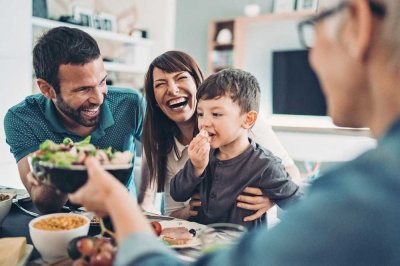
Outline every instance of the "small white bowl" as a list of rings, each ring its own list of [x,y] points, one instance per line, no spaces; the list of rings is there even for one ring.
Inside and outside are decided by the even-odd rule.
[[[90,220],[85,216],[73,213],[57,213],[55,214],[50,214],[41,216],[34,219],[30,221],[29,226],[30,235],[33,243],[35,247],[41,255],[44,261],[49,262],[59,260],[68,256],[67,248],[69,243],[73,238],[87,235],[89,228],[90,224]],[[83,218],[86,222],[85,224],[77,228],[65,230],[54,231],[39,229],[33,226],[37,221],[56,216],[77,216]]]
[[[9,199],[1,201],[0,202],[0,228],[5,218],[8,214],[11,208],[12,202],[12,200],[15,195],[16,194],[10,193],[5,193],[1,192],[0,194],[4,195],[8,195],[9,197]]]

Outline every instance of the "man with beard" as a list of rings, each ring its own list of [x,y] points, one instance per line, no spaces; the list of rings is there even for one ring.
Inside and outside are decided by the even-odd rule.
[[[42,94],[28,96],[24,101],[9,109],[4,121],[6,140],[17,162],[20,176],[31,197],[33,202],[42,213],[56,212],[67,202],[67,195],[57,193],[53,188],[39,184],[31,175],[27,155],[37,150],[42,142],[48,139],[60,144],[65,137],[71,138],[74,142],[79,141],[91,134],[91,144],[101,148],[111,147],[120,151],[130,150],[135,153],[135,140],[141,137],[144,108],[144,102],[141,96],[132,89],[112,87],[107,87],[106,82],[107,76],[98,45],[92,37],[83,31],[66,27],[59,27],[51,30],[40,38],[33,51],[33,63],[38,86]],[[132,176],[128,189],[135,195],[135,189]]]

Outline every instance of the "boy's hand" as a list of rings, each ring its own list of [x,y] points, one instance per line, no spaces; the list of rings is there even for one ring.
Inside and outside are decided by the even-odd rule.
[[[209,161],[210,142],[210,138],[206,130],[202,129],[200,132],[191,142],[189,146],[188,153],[190,159],[193,165],[195,172],[195,176],[199,176],[203,173],[207,166]]]

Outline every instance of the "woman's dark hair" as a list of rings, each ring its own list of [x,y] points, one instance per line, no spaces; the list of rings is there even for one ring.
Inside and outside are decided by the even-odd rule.
[[[198,89],[204,78],[203,73],[195,60],[185,53],[178,51],[168,51],[154,59],[150,65],[146,74],[144,87],[147,106],[142,137],[144,149],[150,173],[150,182],[157,180],[157,191],[160,192],[164,191],[166,176],[166,167],[168,154],[174,146],[174,136],[179,135],[179,130],[175,122],[169,119],[157,105],[154,92],[153,81],[153,74],[154,68],[158,68],[167,73],[171,73],[183,71],[187,71],[193,78]],[[198,127],[194,126],[195,130]],[[194,135],[197,133],[194,130]]]
[[[58,27],[50,30],[42,36],[39,39],[33,50],[33,64],[36,77],[46,80],[54,88],[57,94],[60,90],[59,78],[58,77],[59,66],[63,64],[83,65],[100,57],[100,51],[97,42],[90,35],[83,31],[78,29],[66,27]]]

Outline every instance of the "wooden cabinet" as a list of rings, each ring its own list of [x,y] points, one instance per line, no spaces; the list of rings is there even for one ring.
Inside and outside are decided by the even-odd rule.
[[[234,32],[235,24],[235,20],[219,20],[217,21],[213,21],[209,23],[208,48],[208,58],[207,69],[209,74],[217,72],[225,68],[234,66],[234,62],[235,36]]]

